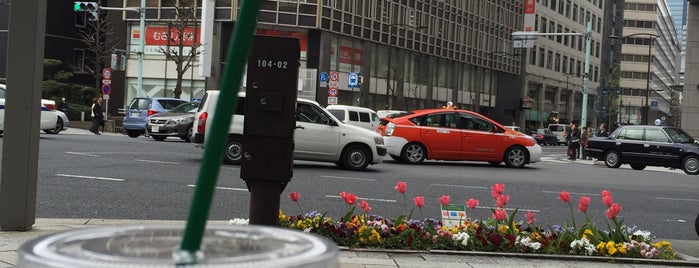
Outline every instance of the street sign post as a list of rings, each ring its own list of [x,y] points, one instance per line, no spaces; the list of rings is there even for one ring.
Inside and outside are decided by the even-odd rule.
[[[358,73],[349,73],[348,80],[348,87],[351,88],[355,88],[359,87],[359,77]]]

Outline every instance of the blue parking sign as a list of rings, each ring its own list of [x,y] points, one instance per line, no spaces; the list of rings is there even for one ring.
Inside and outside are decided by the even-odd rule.
[[[650,109],[653,110],[658,110],[658,106],[659,104],[658,100],[651,100],[650,103]]]
[[[319,78],[320,82],[328,82],[329,76],[327,72],[321,72]]]

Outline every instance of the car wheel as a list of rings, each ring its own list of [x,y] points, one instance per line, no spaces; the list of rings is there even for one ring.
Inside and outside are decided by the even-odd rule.
[[[138,138],[136,137],[140,136],[140,132],[135,130],[127,130],[127,135],[132,138]]]
[[[152,135],[151,136],[152,138],[157,141],[163,141],[167,138],[166,136],[154,135],[156,136]]]
[[[418,143],[410,143],[403,147],[401,154],[401,159],[405,162],[411,164],[421,164],[425,160],[426,156],[426,150],[424,146]]]
[[[187,127],[184,135],[180,137],[183,140],[187,142],[191,142],[192,130],[193,125],[192,127],[191,125]]]
[[[492,166],[497,166],[501,164],[503,162],[501,161],[489,161],[488,163]]]
[[[229,164],[233,164],[237,165],[241,163],[243,148],[242,142],[240,138],[234,137],[230,137],[225,147],[224,156],[224,163]]]
[[[647,165],[637,164],[631,164],[629,165],[633,168],[631,169],[638,170],[643,170],[646,166]]]
[[[692,155],[684,158],[682,166],[683,171],[687,174],[691,175],[695,175],[699,174],[699,159],[696,155]]]
[[[43,130],[45,133],[50,134],[57,134],[63,130],[64,123],[63,122],[62,118],[58,117],[56,125],[56,127],[51,129],[47,129]]]
[[[358,171],[359,170],[365,170],[369,164],[370,158],[369,154],[365,148],[361,146],[357,145],[353,145],[346,148],[342,153],[340,161],[342,165],[345,169]]]
[[[508,167],[519,168],[523,167],[529,160],[529,156],[527,151],[524,147],[518,146],[514,146],[510,148],[505,152],[504,161]]]
[[[400,156],[392,155],[389,154],[389,155],[393,160],[398,161],[402,161],[401,157]]]
[[[617,168],[621,166],[620,154],[616,151],[615,150],[611,150],[606,153],[604,158],[605,162],[605,165],[610,168]]]

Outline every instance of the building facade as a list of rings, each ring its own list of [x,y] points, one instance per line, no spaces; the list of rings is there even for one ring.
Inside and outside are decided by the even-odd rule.
[[[522,23],[522,1],[512,0],[482,1],[437,0],[415,1],[381,0],[325,0],[321,1],[263,1],[258,20],[258,34],[300,37],[302,46],[302,60],[298,84],[299,96],[316,100],[322,104],[334,103],[364,106],[374,109],[408,110],[441,106],[449,100],[460,107],[478,111],[506,124],[516,121],[521,112],[521,93],[520,58],[509,56],[518,53],[513,49],[512,32],[520,30]],[[200,98],[206,89],[217,89],[222,74],[228,41],[240,4],[238,0],[215,0],[214,40],[201,48],[211,53],[214,61],[210,77],[199,76],[199,65],[185,75],[182,98]],[[143,78],[143,93],[152,96],[172,96],[173,70],[171,64],[164,60],[164,56],[149,52],[149,46],[157,46],[154,40],[146,41]],[[146,16],[146,39],[174,18],[173,8],[166,5],[167,1],[147,0]],[[125,103],[136,95],[136,53],[131,53],[127,65]],[[328,84],[319,81],[320,73],[339,72],[338,96],[329,96]],[[138,14],[124,13],[124,19],[129,22],[130,48],[133,52],[137,41]],[[362,75],[363,82],[359,88],[348,88],[348,76],[351,72]],[[138,7],[140,0],[124,0],[124,7]]]
[[[534,100],[531,109],[526,109],[522,124],[528,129],[544,127],[549,123],[565,123],[575,120],[580,121],[582,117],[583,79],[585,68],[585,36],[552,35],[550,36],[539,36],[533,48],[528,49],[526,64],[526,86],[525,93],[528,98]],[[586,117],[589,126],[597,125],[597,119],[593,108],[595,100],[596,92],[602,73],[601,65],[603,32],[605,20],[604,11],[604,1],[600,0],[563,1],[555,0],[537,0],[535,29],[540,33],[586,33],[588,21],[592,23],[588,94],[589,98]]]
[[[624,27],[621,33],[615,35],[622,47],[619,85],[622,90],[619,103],[620,109],[619,122],[623,124],[654,124],[655,119],[662,119],[664,125],[675,125],[672,110],[673,98],[680,98],[674,86],[679,84],[678,77],[677,60],[680,56],[680,44],[677,38],[677,34],[667,5],[664,0],[626,0],[624,7]]]
[[[686,36],[687,42],[685,72],[685,79],[683,93],[683,100],[681,103],[682,116],[681,120],[682,128],[689,134],[696,138],[699,137],[699,120],[695,119],[699,117],[699,33],[699,5],[699,0],[689,0],[687,27],[687,34]]]

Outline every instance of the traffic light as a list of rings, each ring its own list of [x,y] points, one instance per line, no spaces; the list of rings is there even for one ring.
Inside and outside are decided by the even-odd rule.
[[[100,8],[98,3],[96,2],[74,2],[74,6],[73,7],[74,11],[79,12],[88,12],[87,15],[86,15],[89,21],[97,21],[99,17],[99,13],[98,12]]]

